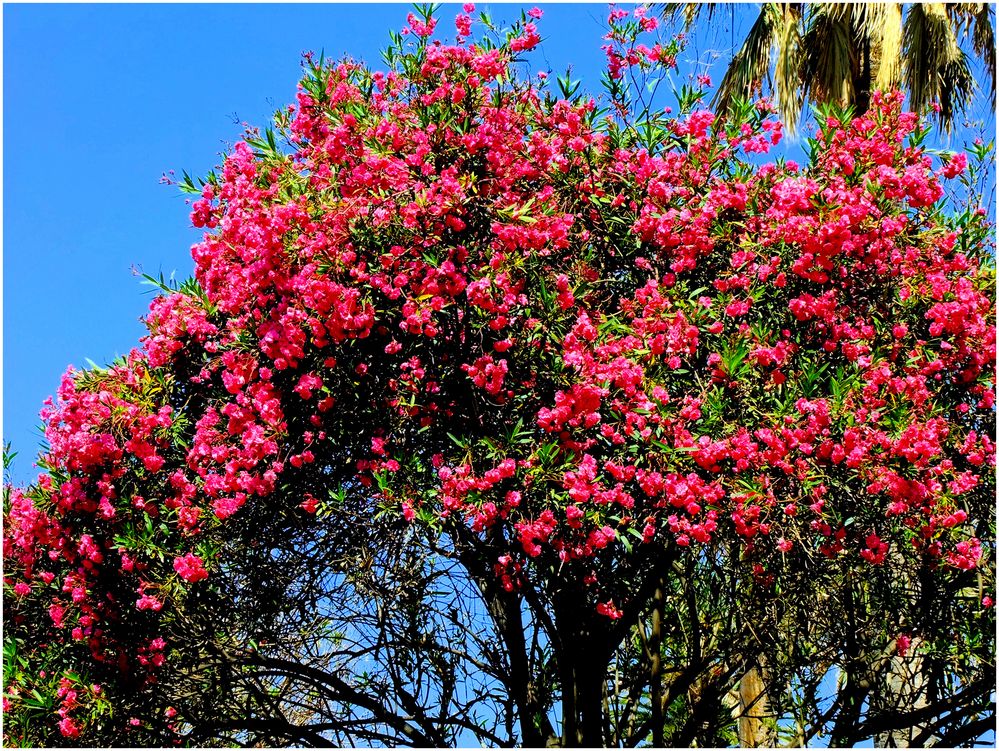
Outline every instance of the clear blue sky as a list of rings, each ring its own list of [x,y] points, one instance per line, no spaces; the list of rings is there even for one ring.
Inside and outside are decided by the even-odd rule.
[[[348,53],[378,66],[388,30],[404,27],[407,5],[8,5],[4,6],[3,438],[19,452],[11,476],[22,483],[33,479],[41,402],[54,391],[67,364],[84,367],[88,358],[101,365],[130,350],[145,330],[139,321],[151,299],[130,268],[187,278],[193,267],[188,248],[199,236],[190,226],[187,208],[177,189],[159,184],[161,174],[171,169],[199,176],[219,163],[221,152],[241,134],[240,120],[264,126],[274,110],[294,100],[301,52],[324,50],[328,58]],[[546,41],[532,59],[534,68],[561,72],[569,63],[590,91],[597,92],[606,4],[537,4],[546,12],[540,28]],[[716,79],[758,11],[752,5],[728,6],[698,30],[681,61],[680,77],[706,69],[693,63],[720,58],[710,71]],[[530,5],[478,3],[498,21],[511,20]],[[443,6],[440,30],[450,35],[457,5]]]

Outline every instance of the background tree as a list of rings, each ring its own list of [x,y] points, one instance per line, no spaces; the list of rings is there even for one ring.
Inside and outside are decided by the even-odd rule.
[[[648,94],[680,52],[644,11],[611,11],[602,107],[569,79],[528,78],[517,65],[539,41],[536,9],[505,31],[467,9],[455,19],[456,43],[433,42],[437,19],[424,7],[386,50],[387,73],[307,56],[295,106],[277,112],[273,129],[250,132],[200,185],[185,180],[204,239],[193,248],[195,278],[154,300],[141,346],[111,367],[69,372],[45,414],[47,443],[35,485],[5,490],[5,739],[9,744],[584,745],[804,745],[821,736],[838,746],[873,738],[954,745],[971,744],[994,723],[995,272],[984,211],[945,212],[945,181],[972,180],[989,147],[966,154],[928,152],[920,118],[902,111],[900,95],[875,95],[864,118],[825,109],[807,167],[759,158],[780,141],[781,127],[765,103],[740,102],[723,118],[698,105],[704,93],[684,87],[674,119]],[[904,671],[919,677],[908,695],[892,682]]]
[[[937,120],[949,132],[958,116],[967,109],[977,88],[968,53],[978,56],[991,81],[991,102],[995,103],[995,40],[993,7],[986,3],[763,3],[755,22],[728,66],[714,98],[713,106],[727,111],[736,100],[748,98],[766,88],[772,92],[783,123],[794,130],[805,102],[851,106],[858,115],[869,110],[872,92],[902,88],[909,97],[909,106],[919,112],[938,102]],[[713,16],[717,3],[677,3],[663,6],[663,14],[669,21],[681,16],[688,30],[702,15]]]

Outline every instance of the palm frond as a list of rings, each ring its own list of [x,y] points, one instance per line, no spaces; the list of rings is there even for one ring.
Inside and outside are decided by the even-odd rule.
[[[714,97],[713,106],[720,111],[728,110],[735,99],[747,99],[758,89],[769,74],[771,54],[776,38],[780,14],[779,5],[768,3],[764,3],[743,44],[730,63]]]
[[[936,100],[941,107],[937,118],[944,130],[949,131],[953,126],[957,111],[965,109],[972,98],[975,84],[967,56],[960,47],[954,27],[943,3],[912,4],[906,17],[903,29],[904,59],[904,77],[912,108],[922,110]]]
[[[695,2],[667,2],[656,5],[661,18],[668,24],[674,23],[682,16],[684,29],[688,31],[706,10],[709,21],[714,14],[717,3]]]
[[[878,2],[880,3],[865,3],[865,10],[860,30],[869,40],[872,53],[872,71],[875,89],[890,90],[896,88],[901,84],[902,72],[902,4],[898,3]]]
[[[976,15],[973,36],[973,50],[984,60],[990,74],[991,84],[991,98],[994,105],[996,100],[996,41],[994,25],[994,19],[995,9],[991,4],[979,3],[980,9]]]
[[[804,103],[804,97],[801,81],[801,71],[802,63],[801,24],[802,16],[800,4],[785,3],[780,6],[781,15],[776,42],[777,55],[774,70],[774,85],[778,112],[786,128],[790,134],[796,133],[801,111]]]
[[[907,88],[912,108],[923,109],[933,101],[940,102],[939,122],[949,131],[958,112],[968,107],[976,87],[966,49],[972,49],[990,71],[992,103],[996,99],[996,41],[993,5],[986,3],[915,3],[904,14],[902,2],[820,3],[764,3],[746,38],[726,70],[712,103],[720,111],[729,110],[735,99],[748,99],[772,83],[775,104],[789,132],[795,132],[805,100],[866,108],[871,89]],[[718,3],[665,3],[657,6],[663,19],[689,28],[705,15],[710,19]]]
[[[947,12],[955,28],[955,32],[963,39],[967,39],[970,33],[973,51],[982,60],[990,75],[991,91],[991,99],[994,105],[996,94],[996,42],[993,17],[995,12],[991,3],[947,3]]]
[[[821,11],[830,19],[836,21],[848,21],[861,9],[857,6],[867,5],[867,3],[859,3],[839,2],[837,3],[829,2],[815,4],[817,8],[821,5]]]
[[[819,3],[812,6],[813,11],[808,28],[802,40],[802,46],[805,51],[802,81],[806,96],[821,102],[834,102],[844,106],[854,101],[855,89],[854,82],[857,76],[859,62],[852,32],[852,14],[858,6],[845,3]]]

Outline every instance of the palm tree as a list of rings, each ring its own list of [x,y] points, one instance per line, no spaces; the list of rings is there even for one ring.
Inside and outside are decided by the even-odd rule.
[[[995,102],[996,79],[994,11],[989,3],[915,3],[904,7],[902,3],[765,3],[719,85],[714,102],[716,109],[727,109],[734,99],[747,97],[766,88],[772,91],[779,113],[790,131],[796,127],[805,101],[851,105],[859,115],[868,108],[872,91],[903,88],[908,95],[911,108],[921,111],[933,102],[939,102],[938,121],[949,132],[958,114],[968,107],[977,86],[966,47],[982,60],[991,77],[991,100]],[[664,18],[672,22],[682,15],[684,26],[689,29],[704,12],[710,19],[719,3],[671,3],[661,7]]]

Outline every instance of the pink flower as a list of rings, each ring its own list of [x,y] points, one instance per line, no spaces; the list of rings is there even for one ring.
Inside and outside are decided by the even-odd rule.
[[[527,16],[536,19],[541,19],[543,15],[543,11],[536,7],[534,7],[527,11]]]
[[[748,299],[744,300],[734,300],[727,305],[725,311],[726,315],[733,317],[738,317],[747,314],[752,304],[752,299]]]
[[[963,152],[958,152],[953,155],[941,170],[941,174],[946,178],[954,178],[963,172],[967,167],[968,161],[967,154]]]
[[[151,610],[154,612],[161,611],[163,604],[160,600],[153,596],[143,593],[136,603],[136,608],[139,610]]]
[[[217,517],[221,520],[226,519],[236,513],[242,505],[241,500],[234,498],[218,498],[213,503],[213,508]]]
[[[175,558],[173,566],[175,571],[185,580],[191,583],[195,583],[208,577],[208,572],[204,567],[202,559],[190,552],[186,556]]]
[[[420,37],[428,37],[433,34],[436,23],[436,19],[431,18],[425,22],[416,17],[414,14],[410,13],[407,17],[407,21],[412,32]]]
[[[79,737],[81,730],[79,726],[72,718],[64,717],[58,724],[60,732],[65,738],[75,738]]]
[[[412,522],[416,516],[416,512],[412,505],[410,501],[403,501],[402,506],[402,510],[404,519],[408,522]]]
[[[312,398],[313,392],[322,387],[322,380],[314,374],[305,374],[300,379],[294,390],[298,395],[307,400]]]
[[[879,565],[883,564],[888,549],[888,545],[880,540],[877,534],[872,533],[867,536],[865,541],[867,548],[860,551],[860,556],[872,564]]]
[[[589,544],[598,549],[604,548],[616,538],[616,531],[609,526],[605,526],[600,529],[591,532],[588,539]]]
[[[57,628],[61,628],[63,625],[63,620],[66,609],[58,604],[52,604],[48,610],[50,617]]]
[[[948,553],[948,562],[956,568],[967,570],[971,570],[976,568],[981,557],[981,541],[977,538],[972,538],[969,540],[960,542],[956,545],[955,550]]]
[[[540,43],[541,38],[537,33],[536,27],[534,23],[529,23],[524,26],[524,34],[509,41],[510,51],[516,52],[527,51],[532,49]]]
[[[599,603],[596,609],[598,613],[607,617],[613,620],[619,619],[623,616],[623,612],[615,606],[613,600],[610,601]]]
[[[310,494],[306,494],[305,499],[300,505],[303,510],[310,514],[315,514],[318,507],[318,500]]]

